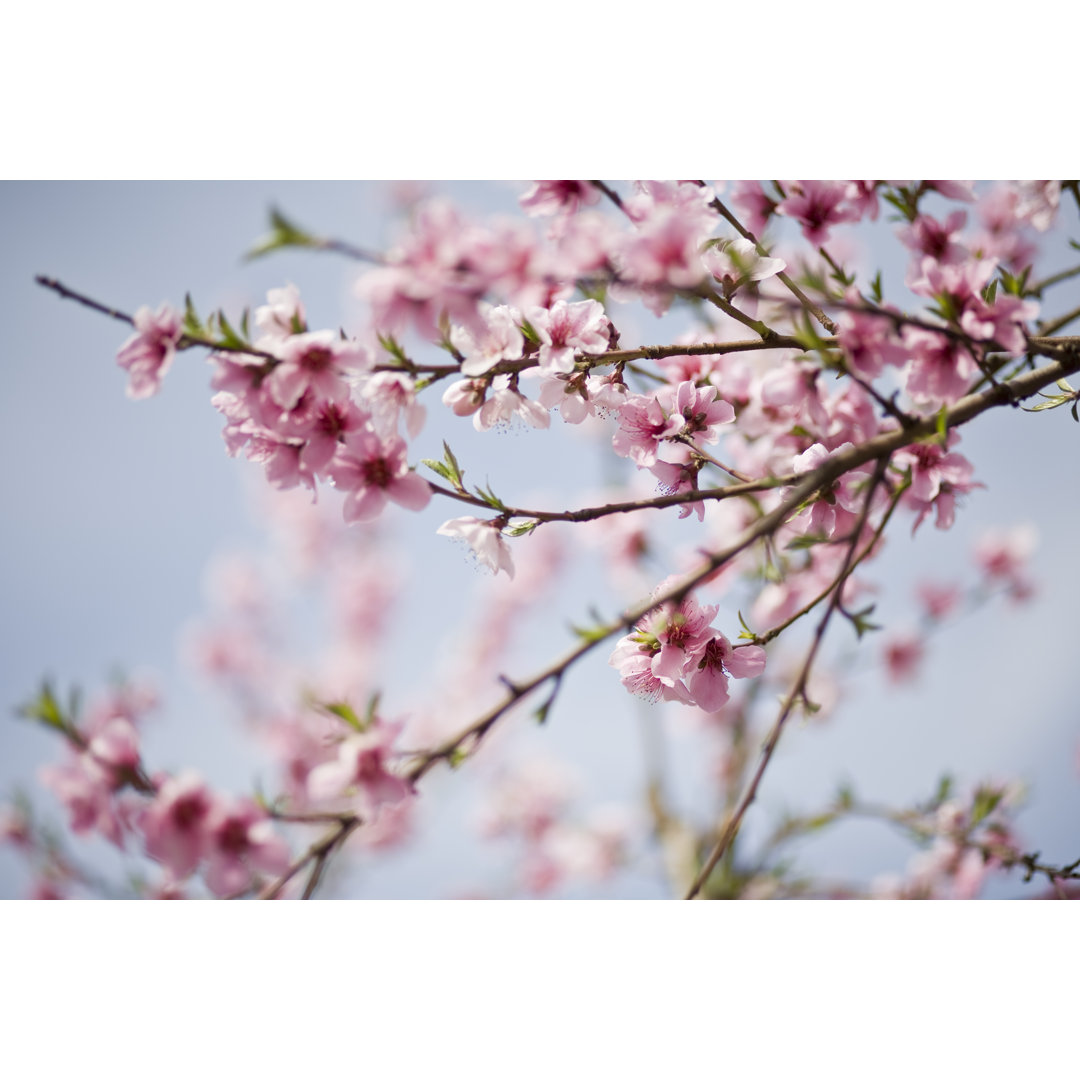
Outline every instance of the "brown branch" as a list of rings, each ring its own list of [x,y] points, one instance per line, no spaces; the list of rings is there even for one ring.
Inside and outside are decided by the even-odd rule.
[[[831,334],[836,334],[837,326],[818,305],[813,302],[786,273],[782,271],[776,275],[777,279],[794,295],[804,309],[809,313]],[[763,257],[769,257],[769,252],[750,231],[745,228],[717,196],[710,205],[738,231],[742,237],[753,243],[759,255]]]
[[[58,293],[64,299],[71,299],[93,310],[133,326],[134,318],[130,315],[115,308],[111,308],[65,286],[57,280],[43,275],[36,275],[35,282]],[[280,359],[272,354],[255,348],[239,347],[186,333],[178,340],[177,347],[181,349],[194,346],[206,347],[215,351],[257,356],[276,364],[280,363]]]
[[[305,890],[303,898],[308,899],[314,891],[326,862],[332,854],[362,822],[361,818],[354,814],[346,814],[338,817],[336,827],[323,838],[310,846],[306,852],[293,861],[283,875],[263,888],[258,895],[258,899],[274,899],[278,897],[288,882],[314,860],[315,864],[312,875]]]
[[[756,797],[758,788],[781,736],[783,728],[794,707],[796,699],[805,696],[806,683],[833,614],[839,608],[844,584],[854,568],[853,561],[859,538],[867,520],[875,492],[884,478],[889,456],[884,453],[879,459],[840,572],[837,577],[828,606],[819,624],[801,669],[763,746],[758,765],[744,794],[734,811],[730,813],[717,841],[684,899],[693,900],[733,841],[747,810]]]

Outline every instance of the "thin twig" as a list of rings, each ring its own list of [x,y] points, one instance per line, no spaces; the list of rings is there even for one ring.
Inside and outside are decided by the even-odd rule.
[[[782,271],[775,276],[796,298],[805,310],[831,334],[836,334],[837,326],[818,305],[813,302],[785,272]],[[753,234],[747,230],[717,196],[711,203],[714,209],[738,231],[742,237],[753,243],[759,255],[768,258],[769,253]]]
[[[828,606],[817,628],[801,670],[785,701],[775,722],[765,741],[757,768],[742,798],[736,808],[729,816],[716,843],[694,881],[685,898],[694,899],[734,839],[746,812],[755,798],[759,786],[780,738],[784,726],[798,697],[805,697],[805,689],[809,674],[834,612],[839,608],[843,587],[853,568],[853,561],[859,538],[865,525],[877,487],[883,480],[888,462],[888,455],[883,455],[878,462],[840,572],[837,577]]]

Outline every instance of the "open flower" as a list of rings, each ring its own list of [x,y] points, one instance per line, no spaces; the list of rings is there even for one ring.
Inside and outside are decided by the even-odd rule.
[[[502,569],[511,579],[514,575],[514,567],[509,546],[502,536],[500,527],[492,521],[483,521],[474,517],[467,516],[447,521],[437,529],[437,534],[463,539],[468,544],[479,560],[496,574]]]
[[[126,392],[132,399],[143,399],[158,392],[161,379],[171,366],[177,344],[182,336],[182,320],[180,314],[167,304],[162,304],[155,314],[146,306],[138,308],[133,320],[137,333],[122,346],[117,355],[117,363],[128,371],[129,381]]]
[[[315,801],[332,799],[345,795],[356,797],[363,815],[374,816],[382,805],[398,803],[408,797],[412,790],[408,782],[387,769],[387,760],[392,752],[392,747],[403,726],[401,722],[385,723],[377,720],[366,730],[346,738],[340,745],[337,758],[314,768],[308,776],[308,795]]]

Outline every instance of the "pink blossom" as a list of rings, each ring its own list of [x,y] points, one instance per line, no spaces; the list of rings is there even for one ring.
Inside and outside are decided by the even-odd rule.
[[[393,752],[393,746],[403,726],[402,722],[386,723],[376,720],[367,730],[348,737],[340,744],[337,758],[315,767],[308,776],[308,794],[313,801],[324,801],[347,795],[356,800],[363,815],[374,816],[382,805],[400,802],[411,795],[413,789],[406,781],[388,770],[387,763]]]
[[[996,297],[992,305],[986,303],[979,297],[972,298],[960,317],[960,327],[973,338],[981,341],[994,342],[1006,351],[1014,355],[1022,354],[1028,346],[1023,324],[1038,316],[1040,308],[1037,302],[1002,293]]]
[[[362,432],[370,418],[350,400],[338,401],[325,399],[313,410],[304,435],[305,441],[299,452],[299,469],[319,475],[323,474],[341,443],[350,435]]]
[[[879,212],[879,205],[877,191],[880,181],[866,180],[849,181],[844,195],[852,205],[859,213],[860,219],[867,216],[873,221],[877,220]]]
[[[503,538],[500,527],[493,522],[466,516],[461,518],[449,520],[437,529],[437,534],[463,539],[470,547],[481,562],[495,573],[502,569],[512,580],[514,576],[514,566],[509,546]]]
[[[574,369],[574,352],[600,353],[606,350],[609,341],[608,320],[601,304],[593,299],[570,304],[560,299],[548,309],[535,307],[529,311],[528,318],[541,343],[538,358],[540,369],[546,374],[570,374]]]
[[[443,404],[447,405],[457,416],[468,416],[477,412],[484,403],[488,387],[487,381],[482,379],[467,379],[457,381],[449,386],[443,394],[442,399]]]
[[[686,703],[690,701],[689,692],[681,680],[670,683],[662,680],[653,673],[653,658],[659,650],[659,643],[646,639],[642,639],[635,633],[620,639],[609,659],[609,664],[618,670],[621,682],[629,692],[650,701],[662,699],[666,701],[675,700]]]
[[[619,412],[619,429],[613,437],[613,449],[621,456],[630,458],[640,467],[646,467],[656,462],[661,440],[680,426],[679,421],[672,421],[665,412],[656,395],[628,395]]]
[[[114,799],[115,786],[112,771],[97,765],[90,756],[82,754],[60,766],[45,766],[38,771],[42,783],[51,790],[63,804],[69,815],[69,829],[80,835],[94,831],[99,832],[118,847],[124,847],[124,836],[129,823],[120,805]]]
[[[953,404],[966,393],[973,377],[978,371],[978,366],[967,349],[946,335],[918,328],[904,327],[903,340],[909,351],[910,361],[907,374],[906,389],[916,403],[936,409],[943,404]]]
[[[838,339],[853,369],[860,374],[871,379],[876,378],[886,365],[900,367],[907,360],[907,352],[902,343],[898,332],[888,318],[860,311],[844,311],[839,318]],[[849,303],[859,304],[860,299],[857,292],[851,291],[845,296]]]
[[[716,443],[720,437],[715,427],[734,422],[735,414],[733,406],[719,398],[718,392],[713,386],[698,387],[690,381],[684,381],[677,386],[662,388],[656,395],[664,410],[673,420],[671,435],[688,438],[696,445],[703,443]]]
[[[744,219],[743,224],[754,234],[760,238],[778,204],[766,195],[758,181],[737,181],[730,199]]]
[[[346,522],[369,521],[380,515],[389,499],[410,510],[422,510],[430,502],[431,490],[427,482],[408,468],[405,443],[397,436],[384,441],[372,431],[363,429],[348,436],[325,470],[336,487],[346,492],[344,518]]]
[[[155,314],[146,305],[137,310],[133,319],[136,334],[127,340],[117,354],[117,363],[128,371],[129,380],[126,392],[128,397],[141,400],[158,392],[162,378],[171,365],[178,343],[183,335],[183,322],[180,313],[167,304],[162,304]]]
[[[970,203],[975,201],[974,188],[974,181],[966,180],[929,180],[923,182],[924,190],[935,191],[946,198]]]
[[[858,208],[847,203],[848,184],[841,181],[820,181],[809,180],[792,182],[788,187],[789,193],[777,206],[776,213],[793,218],[801,225],[805,238],[815,246],[825,244],[828,240],[831,227],[841,223],[857,221],[862,214]]]
[[[1038,232],[1046,232],[1052,225],[1060,203],[1061,182],[1056,180],[1020,182],[1018,186],[1020,195],[1017,211],[1019,218],[1028,221]]]
[[[416,438],[422,429],[426,415],[426,408],[416,400],[415,385],[413,380],[405,374],[394,372],[380,372],[371,376],[365,383],[362,391],[364,400],[371,413],[371,421],[376,431],[385,438],[397,434],[399,417],[404,416],[406,433],[412,438]]]
[[[241,892],[250,885],[253,872],[257,871],[274,876],[284,873],[289,864],[289,849],[284,840],[275,833],[267,814],[250,799],[217,800],[206,826],[209,838],[207,847],[205,877],[208,887],[219,897]]]
[[[1006,530],[992,529],[983,534],[976,543],[974,551],[975,562],[990,583],[1006,583],[1013,599],[1019,601],[1027,600],[1033,592],[1033,586],[1027,575],[1028,562],[1038,543],[1037,531],[1029,524],[1022,524]]]
[[[702,606],[692,597],[687,596],[677,604],[669,602],[649,612],[638,624],[633,637],[652,652],[652,674],[662,682],[671,687],[692,667],[710,639],[710,624],[719,609],[716,605]],[[662,589],[674,580],[669,579],[658,588]]]
[[[31,823],[25,812],[21,808],[9,805],[0,806],[0,842],[10,843],[15,847],[28,852],[33,847],[33,839]]]
[[[550,414],[544,406],[525,397],[517,387],[516,376],[498,375],[492,380],[489,397],[473,417],[473,424],[477,431],[484,431],[499,425],[508,425],[516,418],[535,428],[544,429],[550,427]]]
[[[939,620],[949,615],[958,605],[962,595],[959,587],[954,585],[944,585],[926,582],[919,585],[916,590],[916,594],[927,616],[932,619]]]
[[[189,771],[164,779],[159,785],[158,794],[142,816],[140,825],[144,835],[147,854],[163,863],[174,878],[181,879],[192,873],[210,849],[211,837],[209,830],[214,803],[213,796],[196,773]]]
[[[914,528],[918,527],[933,507],[937,507],[937,528],[950,528],[953,522],[956,496],[966,494],[980,485],[972,481],[973,465],[961,455],[950,451],[959,441],[959,432],[950,431],[945,448],[937,442],[924,442],[911,445],[898,452],[893,459],[898,468],[911,468],[911,485],[905,494],[905,502],[919,513]]]
[[[766,660],[765,650],[761,646],[749,645],[736,647],[722,634],[716,634],[705,646],[696,669],[689,675],[688,688],[695,703],[708,714],[718,711],[729,699],[728,677],[741,678],[757,677],[764,671]]]
[[[701,467],[700,461],[696,463],[690,460],[689,451],[686,449],[684,462],[657,461],[648,468],[659,480],[661,489],[666,495],[698,490],[698,477]],[[696,514],[699,521],[703,521],[705,509],[703,501],[684,503],[679,506],[679,518],[689,517],[692,512]]]
[[[399,244],[387,252],[384,264],[364,274],[357,284],[357,292],[371,303],[375,325],[381,330],[397,334],[411,325],[427,340],[439,341],[443,333],[440,324],[444,316],[457,324],[478,332],[482,325],[478,307],[490,283],[474,266],[474,253],[478,237],[475,230],[448,201],[434,198],[417,206],[410,220],[410,231]]]
[[[924,650],[921,640],[913,635],[897,635],[885,644],[884,655],[887,675],[891,683],[898,684],[910,681],[918,670],[924,655]]]
[[[742,237],[731,240],[726,240],[709,246],[702,255],[703,263],[710,273],[725,285],[725,295],[732,293],[747,282],[759,282],[782,272],[786,267],[784,260],[760,255],[754,243]]]
[[[570,180],[542,180],[536,182],[530,190],[520,197],[519,204],[529,215],[552,215],[561,213],[570,214],[576,213],[582,205],[592,205],[600,200],[600,191],[588,181]]]
[[[709,206],[710,192],[695,185],[669,182],[641,182],[637,194],[624,202],[627,213],[637,224],[637,232],[624,237],[618,252],[623,275],[631,281],[644,286],[662,285],[677,289],[693,289],[704,279],[706,272],[701,259],[702,247],[716,226],[718,218]]]
[[[336,400],[347,394],[347,387],[343,380],[345,373],[369,369],[373,361],[367,351],[354,342],[340,340],[331,330],[294,335],[284,340],[277,351],[281,361],[265,380],[269,395],[276,404],[287,410],[293,409],[306,391],[310,390],[319,396]]]
[[[305,309],[296,286],[291,283],[284,287],[267,290],[267,304],[256,308],[254,312],[254,323],[266,338],[279,340],[307,331]]]
[[[569,375],[559,374],[543,377],[537,394],[537,401],[546,409],[557,409],[564,422],[572,424],[579,424],[596,412],[589,391],[589,377],[584,372]]]
[[[967,216],[966,211],[956,210],[948,215],[944,224],[926,214],[920,214],[907,226],[898,230],[897,235],[903,244],[918,255],[930,257],[940,264],[957,264],[969,256],[968,250],[956,239],[966,224]]]
[[[517,309],[504,305],[496,307],[481,306],[485,327],[483,332],[475,333],[464,327],[456,326],[451,330],[450,341],[466,357],[461,366],[461,374],[473,377],[483,375],[502,360],[513,360],[521,358],[525,340],[520,328],[521,316]]]

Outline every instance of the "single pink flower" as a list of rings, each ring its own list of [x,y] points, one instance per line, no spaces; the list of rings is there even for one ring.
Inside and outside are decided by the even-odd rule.
[[[336,487],[346,492],[344,516],[346,522],[369,521],[380,515],[389,499],[410,510],[422,510],[430,500],[432,491],[426,481],[408,468],[405,442],[396,436],[384,441],[370,429],[363,429],[347,436],[325,471]]]
[[[183,335],[181,314],[167,304],[162,304],[155,314],[146,305],[137,310],[133,320],[137,333],[124,343],[117,355],[117,363],[128,371],[129,377],[127,396],[136,399],[146,398],[158,392],[162,378],[170,367],[179,341]]]
[[[925,649],[920,639],[913,635],[897,635],[885,644],[884,659],[889,682],[899,684],[910,681],[915,675],[923,659]]]
[[[313,801],[331,800],[343,796],[355,797],[364,815],[374,816],[382,805],[397,803],[409,797],[413,791],[408,782],[388,770],[387,763],[393,752],[393,746],[403,726],[402,722],[386,723],[376,720],[366,731],[347,737],[340,745],[336,759],[314,767],[308,777],[308,794]]]
[[[254,871],[274,876],[282,874],[288,867],[290,858],[288,845],[276,833],[266,813],[250,798],[217,801],[207,822],[208,841],[205,874],[206,883],[213,893],[220,897],[239,892],[250,885]]]
[[[540,369],[546,374],[570,374],[574,369],[574,352],[601,353],[607,349],[609,340],[608,319],[601,304],[593,299],[569,304],[559,299],[549,308],[532,308],[527,316],[541,343],[538,358]]]
[[[510,578],[514,578],[514,566],[509,546],[503,538],[500,527],[494,523],[467,516],[447,521],[437,529],[437,534],[463,539],[470,547],[481,562],[495,573],[502,569]]]
[[[808,180],[792,182],[788,187],[789,193],[777,206],[776,213],[792,218],[801,225],[805,238],[815,246],[825,244],[828,240],[831,227],[838,224],[856,221],[861,217],[861,210],[847,202],[848,185],[841,181],[821,181]]]
[[[465,358],[461,366],[461,374],[472,377],[483,375],[503,360],[513,360],[521,358],[525,340],[520,328],[521,316],[517,309],[504,305],[496,307],[481,306],[485,326],[483,332],[475,333],[466,327],[454,326],[450,333],[450,339],[453,345]]]
[[[281,362],[273,369],[266,380],[266,387],[272,400],[283,409],[290,410],[297,405],[305,391],[312,390],[318,397],[338,400],[348,395],[348,388],[343,378],[348,373],[369,369],[373,363],[370,355],[355,342],[343,341],[331,330],[294,335],[284,340],[276,349]]]
[[[530,190],[520,197],[519,204],[526,213],[534,216],[576,213],[583,205],[596,204],[600,198],[600,192],[595,186],[587,181],[573,180],[542,180],[536,182]]]
[[[729,699],[728,677],[741,678],[757,677],[764,671],[766,660],[765,650],[761,646],[749,645],[736,647],[722,634],[717,634],[707,642],[695,669],[688,678],[688,689],[695,703],[707,713],[717,712]]]
[[[211,793],[197,774],[188,770],[177,777],[166,778],[160,783],[157,796],[143,814],[140,823],[144,835],[147,854],[164,864],[174,878],[181,879],[192,873],[210,849],[211,839],[209,829],[214,803]]]

